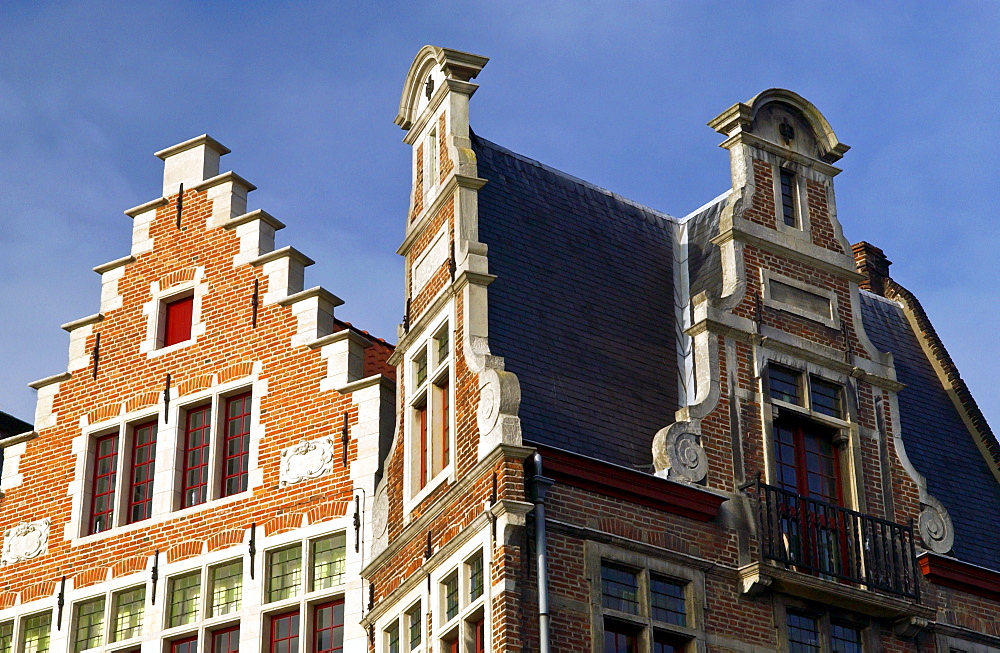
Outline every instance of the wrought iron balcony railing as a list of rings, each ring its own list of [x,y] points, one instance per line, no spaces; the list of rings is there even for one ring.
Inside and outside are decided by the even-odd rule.
[[[756,490],[759,540],[762,558],[790,569],[828,580],[855,585],[919,601],[919,573],[916,560],[913,523],[905,526],[804,496],[763,483],[759,480],[744,487]]]

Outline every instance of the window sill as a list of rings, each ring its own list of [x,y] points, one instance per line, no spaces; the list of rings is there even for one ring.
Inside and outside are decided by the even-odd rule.
[[[412,511],[419,505],[435,490],[446,481],[453,482],[452,474],[455,466],[451,463],[434,477],[412,497],[404,502],[404,523],[409,523]]]
[[[138,530],[146,529],[151,526],[160,524],[185,517],[207,509],[225,506],[243,500],[251,498],[253,494],[252,489],[220,499],[212,500],[191,507],[155,515],[147,519],[129,524],[115,527],[101,532],[73,538],[71,546],[78,546],[129,533]]]
[[[168,354],[188,347],[196,343],[198,338],[192,337],[188,339],[169,346],[156,348],[147,352],[147,358],[153,358]]]
[[[850,429],[851,423],[844,420],[811,410],[799,405],[790,403],[779,399],[771,398],[770,402],[773,408],[780,410],[785,410],[813,420],[824,425],[839,429]]]

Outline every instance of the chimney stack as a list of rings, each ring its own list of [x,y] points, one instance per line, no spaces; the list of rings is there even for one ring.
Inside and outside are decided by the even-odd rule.
[[[860,288],[882,296],[885,294],[885,280],[889,278],[889,267],[891,263],[881,249],[864,241],[851,245],[857,271],[868,278],[859,284]]]

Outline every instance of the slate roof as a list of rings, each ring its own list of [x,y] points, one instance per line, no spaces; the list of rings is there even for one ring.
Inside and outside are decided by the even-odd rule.
[[[704,291],[716,297],[722,295],[722,271],[719,247],[709,242],[718,232],[719,217],[728,202],[731,191],[727,191],[707,204],[683,219],[687,234],[687,242],[690,288],[690,297],[694,297]]]
[[[4,412],[0,411],[0,439],[27,432],[32,430],[32,425]]]
[[[489,323],[491,351],[506,358],[506,368],[518,375],[522,394],[520,414],[524,439],[649,472],[652,464],[651,444],[656,431],[672,423],[678,403],[673,274],[673,222],[670,217],[533,161],[474,135],[471,142],[477,156],[479,176],[489,181],[479,193],[479,239],[489,246],[490,272],[498,277],[490,286]]]
[[[910,461],[926,479],[928,492],[945,505],[952,519],[955,533],[954,554],[958,559],[992,569],[1000,569],[1000,522],[990,511],[1000,504],[1000,487],[950,398],[942,386],[900,307],[892,302],[862,291],[861,305],[864,327],[873,344],[880,350],[892,352],[898,380],[907,385],[898,395],[903,442]]]

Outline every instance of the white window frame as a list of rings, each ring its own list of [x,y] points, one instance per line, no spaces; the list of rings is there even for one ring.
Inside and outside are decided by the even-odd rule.
[[[772,164],[772,181],[775,210],[776,227],[778,231],[802,238],[808,238],[811,231],[811,226],[806,198],[807,194],[804,171],[799,165],[788,162],[781,164]],[[795,226],[785,225],[783,214],[783,205],[781,195],[781,171],[789,172],[794,178],[794,194],[793,203],[795,218]]]
[[[454,308],[453,302],[426,328],[416,344],[410,347],[405,358],[404,376],[407,390],[404,423],[405,438],[404,457],[404,511],[407,515],[432,491],[447,480],[453,480],[454,476],[456,452],[454,396],[455,398],[455,352],[456,342]],[[416,411],[421,402],[426,402],[428,431],[432,431],[437,418],[435,402],[431,401],[435,384],[446,378],[448,383],[448,432],[447,441],[449,454],[448,461],[436,474],[432,474],[434,451],[429,451],[427,481],[423,487],[419,487],[420,435],[419,426],[416,422]],[[449,337],[448,354],[445,360],[437,360],[436,337],[445,330]],[[416,361],[423,352],[428,356],[427,372],[424,381],[418,385],[416,381]],[[429,434],[429,440],[433,441],[433,436]]]

